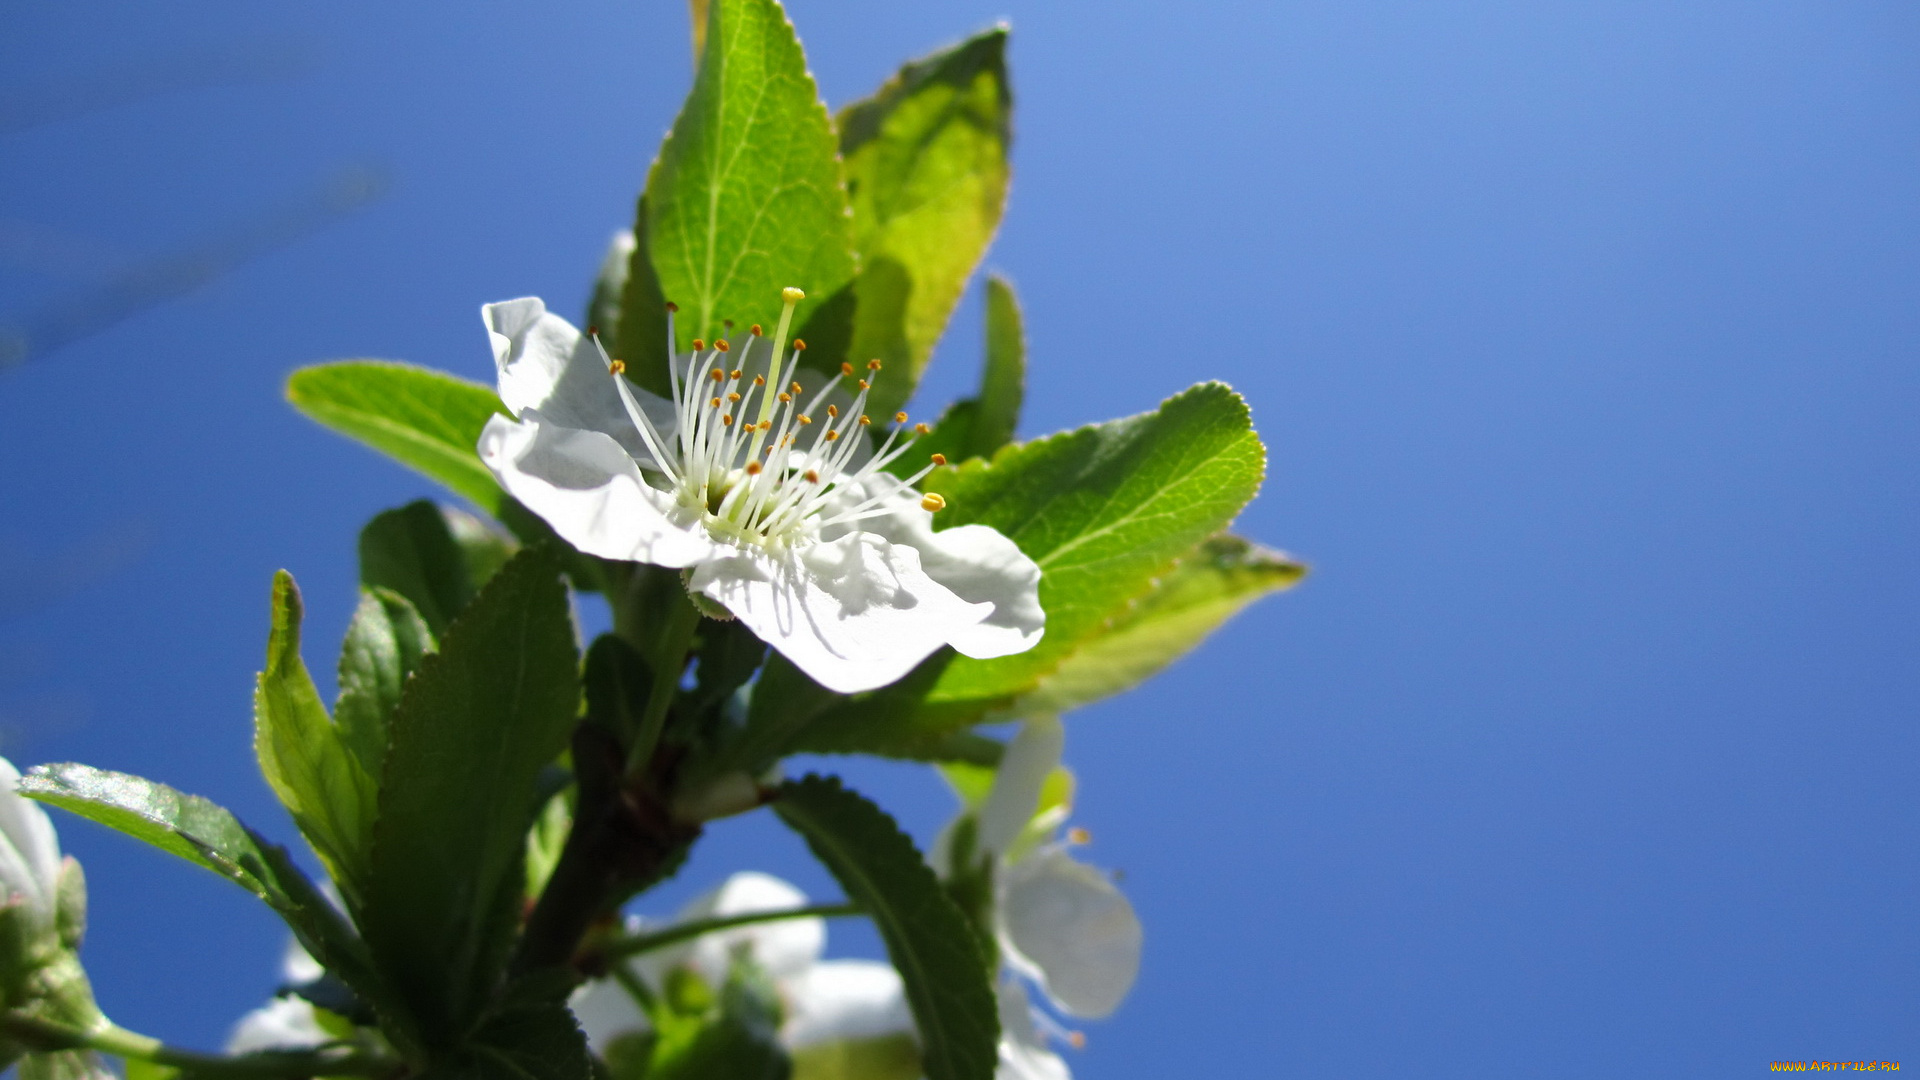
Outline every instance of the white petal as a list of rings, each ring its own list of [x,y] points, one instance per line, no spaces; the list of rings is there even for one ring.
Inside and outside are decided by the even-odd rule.
[[[948,642],[963,655],[983,659],[1023,652],[1035,646],[1044,634],[1045,615],[1037,598],[1041,569],[1007,537],[986,525],[966,525],[934,532],[934,515],[919,505],[919,496],[890,476],[880,475],[867,479],[865,487],[871,493],[892,487],[895,512],[859,523],[861,529],[918,550],[923,572],[967,602],[993,604],[993,611],[984,620],[956,632]]]
[[[1004,979],[999,986],[998,1003],[1002,1033],[998,1046],[999,1061],[994,1080],[1070,1080],[1070,1070],[1060,1057],[1049,1050],[1045,1040],[1035,1026],[1030,1003],[1023,988],[1015,979]]]
[[[624,407],[597,347],[566,320],[547,311],[539,298],[524,298],[483,306],[482,312],[494,350],[500,399],[517,418],[531,408],[564,427],[607,434],[636,459],[649,464],[652,459]],[[635,386],[634,394],[663,436],[674,429],[673,405]]]
[[[249,1012],[237,1023],[230,1036],[225,1050],[232,1055],[271,1050],[294,1050],[314,1048],[329,1041],[333,1038],[320,1027],[311,1004],[304,999],[296,997],[279,997],[262,1007]]]
[[[618,298],[623,291],[630,274],[631,257],[637,246],[636,234],[630,229],[615,230],[610,239],[599,273],[596,289],[604,289]]]
[[[304,948],[297,939],[289,941],[282,960],[282,977],[288,983],[298,985],[312,982],[321,978],[325,973],[324,969]]]
[[[686,951],[686,961],[715,989],[725,983],[734,950],[745,945],[768,975],[778,981],[792,977],[815,963],[824,950],[826,934],[825,920],[815,917],[778,920],[712,933],[694,940]],[[790,909],[807,905],[806,895],[778,877],[756,872],[739,872],[728,878],[720,887],[691,902],[680,914],[681,921]]]
[[[58,840],[53,825],[39,804],[18,794],[19,773],[9,760],[0,757],[0,835],[12,852],[0,855],[0,882],[7,890],[21,894],[42,914],[51,915],[61,861]]]
[[[789,1050],[832,1041],[868,1039],[915,1032],[901,977],[891,965],[877,961],[845,960],[816,963],[788,979],[781,985],[788,1013],[780,1035]]]
[[[631,995],[613,979],[602,979],[585,984],[573,993],[568,1004],[589,1044],[597,1052],[603,1052],[614,1039],[629,1033],[648,1030],[652,1025]]]
[[[630,456],[606,434],[558,425],[531,408],[519,424],[496,415],[487,422],[478,447],[481,459],[492,470],[506,491],[551,525],[558,534],[583,552],[611,559],[646,562],[669,567],[685,567],[720,550],[708,536],[697,511],[676,507],[672,496],[647,485]]]
[[[823,686],[843,694],[873,689],[896,681],[953,636],[991,612],[989,605],[967,603],[923,573],[915,550],[860,531],[792,550],[776,558],[753,553],[705,563],[694,570],[689,586],[723,605],[759,636]]]
[[[979,816],[979,837],[982,845],[997,854],[1005,855],[1036,814],[1043,787],[1048,776],[1060,763],[1064,742],[1064,727],[1056,717],[1047,716],[1026,722],[1007,747]]]
[[[1001,935],[1012,965],[1037,980],[1057,1007],[1071,1015],[1098,1018],[1111,1014],[1125,996],[1137,975],[1142,947],[1142,928],[1130,904],[1102,872],[1075,860],[1058,846],[1040,849],[1011,867],[1002,877],[998,907]]]

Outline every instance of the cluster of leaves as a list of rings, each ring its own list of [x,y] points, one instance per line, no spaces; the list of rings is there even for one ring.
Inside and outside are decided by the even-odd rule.
[[[380,361],[341,361],[296,372],[287,395],[305,414],[423,473],[497,523],[423,501],[378,515],[360,533],[361,598],[338,663],[339,696],[329,711],[300,655],[301,594],[284,572],[273,583],[267,658],[255,699],[259,766],[338,889],[338,906],[279,848],[214,804],[140,778],[69,764],[36,769],[22,790],[198,863],[266,901],[329,974],[303,992],[351,1037],[331,1071],[584,1080],[594,1066],[564,1000],[605,959],[609,913],[674,871],[710,816],[765,803],[796,831],[881,933],[914,1009],[924,1073],[933,1080],[987,1080],[998,1034],[988,955],[962,907],[883,809],[830,778],[766,784],[770,768],[796,752],[861,753],[991,767],[1001,749],[980,724],[1072,709],[1130,688],[1172,662],[1247,603],[1300,577],[1299,565],[1223,531],[1261,483],[1264,455],[1243,401],[1223,384],[1199,384],[1144,414],[1016,444],[1026,360],[1020,309],[1008,282],[986,282],[987,353],[978,395],[950,406],[925,440],[952,462],[921,482],[947,499],[942,525],[989,524],[1039,563],[1047,634],[1033,651],[982,661],[942,650],[894,686],[854,696],[828,692],[734,623],[700,618],[684,651],[669,627],[692,616],[675,572],[581,556],[504,493],[473,452],[486,419],[503,409],[493,389],[422,368]],[[881,412],[907,399],[995,233],[1007,194],[1011,104],[1001,26],[905,66],[874,95],[831,116],[820,100],[792,26],[775,0],[712,0],[695,84],[639,196],[631,258],[602,272],[589,315],[640,384],[667,390],[665,300],[678,303],[680,345],[724,333],[723,320],[773,322],[782,286],[800,286],[806,363],[831,372],[848,356],[887,361]],[[769,1034],[778,1009],[745,971],[717,994],[677,1006],[657,1036],[604,1062],[621,1078],[708,1075],[724,1061],[757,1075],[784,1076],[786,1061]],[[605,596],[617,630],[578,652],[568,590]]]

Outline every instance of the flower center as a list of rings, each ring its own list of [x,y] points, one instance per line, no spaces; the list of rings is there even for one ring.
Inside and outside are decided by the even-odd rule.
[[[899,412],[879,449],[868,454],[870,418],[863,411],[882,362],[869,360],[862,378],[850,362],[810,396],[798,378],[798,364],[806,342],[796,338],[783,357],[794,308],[805,296],[798,288],[783,289],[783,311],[764,366],[755,355],[764,343],[761,326],[754,325],[739,356],[725,338],[708,344],[696,338],[684,364],[670,362],[676,424],[666,436],[648,419],[623,375],[625,364],[602,353],[627,412],[654,461],[639,463],[660,473],[682,507],[698,510],[708,531],[717,539],[778,549],[813,542],[823,529],[896,512],[899,493],[889,484],[874,492],[866,484],[899,458],[929,429],[924,423],[910,426],[906,412]],[[846,411],[828,400],[843,379],[854,379],[857,388]],[[930,463],[903,482],[907,489],[946,459],[936,453]],[[922,508],[935,512],[946,504],[931,493],[920,500]],[[674,343],[674,304],[667,305],[669,355]]]

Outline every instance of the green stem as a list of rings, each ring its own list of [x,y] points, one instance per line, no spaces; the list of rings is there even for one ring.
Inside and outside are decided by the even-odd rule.
[[[612,965],[609,974],[633,1000],[638,1007],[649,1017],[654,1017],[658,1011],[658,1002],[654,994],[636,974],[623,962],[617,962]]]
[[[89,1030],[15,1013],[0,1014],[0,1031],[37,1049],[52,1050],[87,1049],[123,1058],[176,1067],[197,1075],[243,1078],[294,1078],[322,1076],[382,1076],[396,1071],[399,1063],[355,1051],[277,1051],[241,1056],[212,1055],[180,1049],[109,1023]]]
[[[602,953],[610,958],[619,959],[662,948],[706,934],[748,925],[797,918],[858,916],[865,913],[862,908],[850,903],[814,905],[780,910],[755,912],[683,922],[656,932],[615,939],[602,946]]]
[[[653,677],[647,703],[627,758],[626,775],[629,780],[644,774],[650,766],[653,752],[663,730],[668,709],[686,666],[686,658],[701,616],[690,600],[681,598],[679,602],[671,605],[666,624],[661,631],[656,652],[651,658]]]

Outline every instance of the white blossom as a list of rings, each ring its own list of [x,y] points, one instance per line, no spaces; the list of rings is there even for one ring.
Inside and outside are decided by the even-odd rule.
[[[19,904],[37,928],[45,932],[53,927],[62,859],[54,826],[38,803],[17,793],[20,774],[11,762],[0,757],[0,890],[5,890],[0,902]]]
[[[915,431],[901,412],[876,450],[863,409],[880,361],[829,378],[799,369],[800,343],[783,355],[785,333],[800,291],[787,289],[785,310],[773,342],[754,329],[732,341],[701,342],[669,363],[674,400],[661,400],[623,377],[624,365],[534,297],[487,305],[482,312],[494,348],[500,398],[515,419],[494,416],[483,431],[478,452],[506,490],[579,550],[605,558],[683,568],[689,589],[724,608],[823,686],[849,693],[893,683],[943,644],[980,659],[1031,649],[1045,629],[1037,592],[1040,568],[1006,537],[981,524],[933,530],[943,499],[911,487],[939,458],[904,482],[884,469],[910,451]]]
[[[235,1026],[228,1039],[226,1050],[229,1054],[312,1049],[330,1041],[334,1038],[320,1027],[312,1004],[298,995],[273,998],[268,1004],[250,1011]]]
[[[663,985],[665,974],[677,967],[688,968],[712,988],[724,985],[736,952],[746,951],[774,983],[785,1012],[779,1040],[789,1052],[824,1044],[911,1035],[914,1029],[899,974],[889,964],[860,960],[822,960],[827,934],[823,918],[807,917],[763,922],[702,935],[686,943],[643,955],[631,963],[639,975],[656,989]],[[806,906],[807,896],[791,884],[765,873],[741,872],[683,908],[677,921],[685,922]],[[591,1046],[601,1052],[618,1036],[650,1027],[645,1013],[617,981],[605,978],[580,989],[570,1003]]]
[[[1027,721],[1007,747],[993,786],[979,812],[981,845],[999,858],[995,887],[996,932],[1010,967],[1035,981],[1055,1007],[1073,1017],[1102,1018],[1111,1014],[1125,997],[1137,974],[1143,942],[1142,928],[1130,904],[1106,874],[1075,859],[1070,853],[1077,831],[1064,843],[1051,839],[1071,811],[1069,804],[1039,810],[1042,785],[1060,763],[1065,731],[1057,717],[1042,717]]]
[[[1043,1016],[1030,1003],[1024,987],[1016,978],[1002,979],[997,991],[1001,1035],[997,1048],[998,1059],[995,1080],[1070,1080],[1071,1073],[1064,1060],[1051,1050],[1048,1039],[1036,1022]]]
[[[308,1050],[332,1041],[336,1038],[321,1027],[313,1005],[301,996],[277,996],[265,1005],[250,1011],[238,1021],[230,1034],[226,1047],[228,1054],[239,1054],[276,1050]],[[281,974],[285,984],[299,985],[319,979],[325,971],[296,941],[289,941],[282,959]]]
[[[1071,848],[1085,839],[1080,830],[1071,830],[1064,842],[1054,838],[1072,810],[1069,801],[1043,808],[1040,804],[1049,777],[1059,768],[1065,732],[1056,716],[1027,720],[1005,751],[989,793],[976,812],[978,844],[994,861],[993,927],[1007,968],[1022,978],[1004,977],[998,988],[1002,1025],[998,1080],[1067,1080],[1068,1065],[1049,1048],[1049,1036],[1078,1039],[1032,1005],[1021,979],[1031,980],[1054,1008],[1070,1016],[1096,1019],[1110,1015],[1127,995],[1137,975],[1143,942],[1142,928],[1131,906],[1105,873],[1072,857]],[[948,866],[953,832],[951,825],[935,848],[935,865]]]

